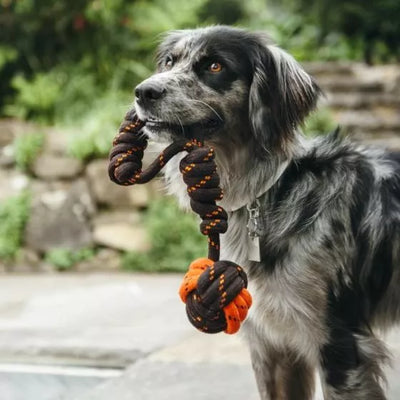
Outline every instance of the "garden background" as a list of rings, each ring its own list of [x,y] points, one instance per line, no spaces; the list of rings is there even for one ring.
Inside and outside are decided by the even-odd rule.
[[[0,0],[0,265],[4,271],[47,271],[72,269],[86,271],[97,269],[185,270],[189,261],[205,252],[205,243],[200,234],[194,217],[179,213],[173,200],[165,198],[160,184],[155,183],[146,187],[120,188],[108,182],[105,159],[120,121],[132,102],[134,86],[152,73],[154,49],[165,31],[220,23],[267,31],[278,44],[293,54],[318,80],[327,93],[320,111],[311,117],[305,127],[306,134],[325,133],[340,123],[350,134],[369,140],[379,139],[396,147],[400,129],[399,112],[400,3],[395,0],[383,0],[366,4],[362,1],[249,0],[245,2],[237,0],[151,0],[145,1],[109,0],[77,1],[27,0]]]

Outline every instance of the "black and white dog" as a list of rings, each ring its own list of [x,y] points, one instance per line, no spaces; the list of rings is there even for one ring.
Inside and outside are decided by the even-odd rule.
[[[325,400],[384,400],[382,367],[387,358],[385,346],[375,335],[376,329],[383,329],[400,321],[400,242],[399,238],[400,200],[400,155],[382,150],[362,147],[340,138],[336,133],[314,139],[305,139],[298,127],[315,107],[321,91],[315,82],[292,57],[272,43],[267,36],[229,27],[217,26],[208,28],[171,32],[158,49],[158,72],[137,86],[135,108],[140,118],[146,122],[145,133],[156,142],[170,142],[180,136],[193,137],[201,133],[216,150],[217,163],[225,196],[221,204],[229,213],[229,230],[222,238],[222,259],[231,260],[243,266],[248,272],[254,303],[244,329],[247,335],[260,395],[263,400],[310,400],[313,396],[315,370],[320,372]],[[178,159],[167,166],[166,176],[170,189],[184,206],[188,199],[177,165]],[[251,241],[248,225],[253,227]]]

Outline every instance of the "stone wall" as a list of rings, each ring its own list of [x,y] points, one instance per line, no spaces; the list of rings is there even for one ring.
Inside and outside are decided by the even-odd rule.
[[[96,159],[86,163],[70,157],[67,153],[68,132],[48,128],[42,129],[31,124],[13,120],[1,120],[0,125],[1,148],[0,155],[0,200],[16,195],[26,188],[31,191],[31,215],[25,230],[25,244],[15,265],[7,265],[3,262],[3,269],[26,270],[52,270],[43,260],[43,255],[50,250],[57,248],[77,250],[83,248],[95,246],[99,250],[92,260],[78,264],[77,268],[83,270],[95,268],[118,268],[120,251],[143,251],[149,248],[149,241],[141,221],[141,211],[146,208],[150,201],[162,195],[163,190],[159,181],[153,180],[150,184],[127,187],[117,186],[109,180],[107,171],[108,159]],[[28,173],[21,172],[15,166],[12,148],[12,144],[16,136],[43,131],[45,135],[45,142],[43,150]]]
[[[337,63],[309,63],[304,66],[316,79],[327,95],[320,103],[329,107],[340,126],[350,135],[357,139],[399,148],[400,128],[400,65],[387,65],[371,67],[361,64]]]
[[[84,270],[119,267],[120,251],[142,251],[149,248],[149,241],[141,221],[141,211],[155,198],[163,194],[160,182],[154,181],[149,184],[130,187],[120,187],[110,182],[107,175],[107,159],[97,159],[84,163],[67,155],[68,132],[52,129],[39,129],[32,124],[13,120],[1,120],[0,125],[0,200],[19,193],[27,187],[32,193],[31,216],[26,227],[24,245],[17,262],[11,266],[3,263],[3,269],[26,270],[48,270],[52,268],[41,259],[44,253],[55,248],[76,249],[95,246],[99,251],[92,260],[79,263],[75,269]],[[357,64],[323,63],[309,63],[304,66],[317,80],[326,93],[326,98],[320,103],[329,107],[340,125],[355,138],[378,143],[400,149],[400,65],[369,67]],[[32,167],[30,175],[16,170],[12,149],[13,140],[19,135],[36,131],[44,131],[46,136],[44,149]],[[154,153],[146,155],[150,160]]]

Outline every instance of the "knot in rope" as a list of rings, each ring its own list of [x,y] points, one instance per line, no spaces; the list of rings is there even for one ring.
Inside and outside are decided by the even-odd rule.
[[[241,323],[246,317],[252,302],[251,297],[247,289],[247,276],[241,267],[234,263],[229,261],[213,261],[206,258],[202,258],[192,262],[180,288],[179,293],[182,301],[186,303],[186,309],[189,320],[196,328],[203,332],[210,333],[215,333],[223,331],[229,334],[234,334],[239,330]]]
[[[216,201],[221,200],[223,195],[222,189],[219,186],[220,180],[218,175],[214,158],[215,156],[213,148],[201,147],[194,150],[181,160],[180,169],[183,179],[186,184],[192,210],[198,214],[202,219],[200,226],[202,234],[207,235],[219,233],[225,233],[228,227],[227,220],[228,216],[223,208],[216,205]]]
[[[208,258],[198,259],[191,264],[180,289],[180,297],[186,304],[186,311],[190,321],[195,327],[203,332],[214,333],[224,331],[230,334],[237,332],[251,305],[251,296],[247,290],[247,276],[241,267],[230,261],[219,261],[219,234],[226,232],[228,227],[227,220],[228,216],[224,209],[215,203],[223,197],[215,161],[215,156],[213,148],[204,146],[201,142],[194,139],[189,140],[185,139],[177,140],[167,147],[146,169],[142,171],[142,159],[147,143],[147,137],[141,132],[145,125],[132,110],[127,113],[116,137],[113,142],[113,147],[110,152],[110,161],[108,171],[111,180],[120,185],[129,185],[146,183],[156,176],[171,158],[183,150],[189,153],[181,160],[180,168],[190,199],[191,207],[202,219],[200,229],[203,234],[208,236],[209,251]]]

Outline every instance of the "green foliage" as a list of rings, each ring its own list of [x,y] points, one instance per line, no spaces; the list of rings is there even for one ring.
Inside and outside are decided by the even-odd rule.
[[[312,21],[307,19],[303,12],[288,12],[288,8],[275,6],[276,0],[269,0],[268,5],[265,0],[250,0],[246,3],[247,11],[247,17],[240,21],[243,25],[250,28],[267,32],[279,46],[290,52],[298,61],[324,60],[328,61],[343,60],[358,60],[362,58],[362,48],[359,42],[356,40],[349,41],[343,34],[339,33],[334,30],[330,30],[325,36],[322,35],[320,26]]]
[[[14,151],[16,163],[17,167],[24,171],[29,171],[33,163],[41,151],[43,146],[45,137],[43,133],[37,132],[39,133],[31,133],[22,135],[16,138],[14,142]]]
[[[204,236],[199,232],[199,222],[193,214],[184,213],[180,211],[175,201],[170,198],[163,198],[152,203],[146,215],[145,220],[152,246],[150,251],[146,253],[128,253],[124,255],[122,262],[123,269],[136,270],[151,272],[165,272],[174,271],[185,272],[189,266],[190,262],[197,258],[206,256],[207,248],[207,242]]]
[[[4,111],[6,115],[24,119],[34,118],[39,121],[44,122],[53,123],[55,115],[55,105],[62,92],[62,83],[56,73],[52,72],[48,73],[37,73],[32,80],[28,80],[24,76],[18,75],[13,78],[12,82],[12,86],[17,92],[14,102],[6,106]]]
[[[245,14],[245,10],[243,2],[240,0],[221,0],[217,1],[213,0],[207,0],[200,10],[198,14],[200,20],[208,22],[206,24],[216,23],[230,25],[236,24]]]
[[[104,0],[94,1],[78,0],[73,2],[45,0],[36,1],[20,0],[16,2],[6,2],[0,5],[0,49],[12,43],[17,55],[8,68],[0,69],[0,83],[4,86],[0,98],[0,104],[6,102],[6,114],[38,119],[44,119],[48,122],[58,121],[71,106],[81,115],[89,110],[91,101],[110,88],[114,78],[122,79],[118,84],[120,88],[132,84],[131,61],[135,53],[136,35],[128,26],[128,21],[131,17],[133,4],[124,0],[108,1]],[[77,100],[81,104],[85,103],[81,111],[76,104]],[[39,96],[38,104],[31,100]]]
[[[314,136],[328,133],[335,129],[337,125],[329,109],[325,108],[321,108],[316,111],[310,114],[310,115],[306,120],[304,126],[304,131],[307,136]]]
[[[90,259],[95,255],[95,251],[90,248],[83,248],[75,251],[73,250],[60,248],[56,248],[49,251],[45,254],[45,260],[54,266],[57,270],[62,271],[68,270],[72,268],[76,263]]]
[[[15,60],[17,57],[17,50],[9,46],[3,45],[1,46],[0,47],[0,70],[8,63]]]
[[[68,148],[70,154],[75,157],[83,160],[106,156],[110,149],[110,144],[117,131],[118,126],[129,107],[127,106],[129,98],[125,93],[117,92],[109,92],[104,96],[94,100],[91,109],[86,116],[80,119],[79,131],[70,137]],[[67,124],[73,125],[73,121],[71,116],[71,121],[66,120]],[[124,98],[127,101],[123,103]]]
[[[22,244],[24,228],[29,216],[30,201],[30,197],[29,193],[25,192],[17,196],[4,200],[0,204],[0,259],[4,261],[12,261],[16,256]]]
[[[192,28],[200,23],[198,14],[207,1],[205,0],[193,0],[189,2],[186,0],[173,0],[167,2],[163,0],[156,0],[148,1],[143,0],[135,2],[133,9],[133,14],[137,17],[131,26],[142,40],[151,35],[152,46],[154,49],[154,37],[158,34],[175,29]]]
[[[400,60],[400,43],[398,39],[400,34],[400,26],[398,22],[400,17],[400,2],[396,0],[383,0],[370,2],[367,7],[364,0],[284,0],[279,2],[280,9],[300,17],[303,21],[303,27],[314,25],[318,30],[316,38],[317,44],[321,45],[333,33],[340,35],[349,43],[355,44],[366,62],[396,60]],[[278,4],[277,0],[270,0],[273,4]],[[302,35],[302,28],[298,33]]]

